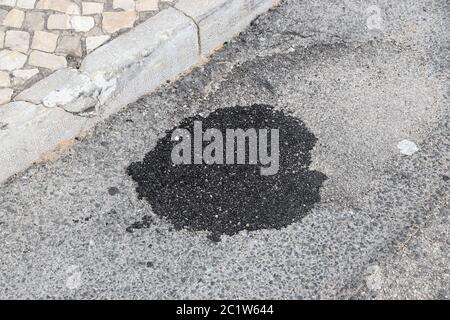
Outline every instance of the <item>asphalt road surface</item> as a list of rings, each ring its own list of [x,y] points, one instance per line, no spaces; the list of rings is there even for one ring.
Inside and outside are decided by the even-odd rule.
[[[449,147],[450,4],[446,1],[376,1],[336,1],[332,2],[291,0],[257,19],[251,27],[213,56],[208,63],[176,82],[169,83],[153,94],[144,97],[107,121],[55,161],[37,164],[0,187],[0,298],[157,298],[249,298],[322,299],[409,298],[450,299],[449,206]],[[167,133],[189,117],[206,117],[217,109],[264,104],[300,120],[316,138],[308,169],[326,176],[320,188],[320,198],[302,218],[280,227],[248,228],[211,239],[209,231],[175,225],[160,212],[154,212],[150,203],[136,192],[137,184],[127,170],[132,163],[140,162]],[[273,207],[273,217],[281,216],[283,208]]]

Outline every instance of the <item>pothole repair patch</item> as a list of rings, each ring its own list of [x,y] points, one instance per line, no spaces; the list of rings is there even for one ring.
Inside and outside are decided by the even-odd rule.
[[[170,221],[176,230],[185,228],[192,231],[208,231],[212,240],[219,241],[222,234],[233,235],[243,230],[279,229],[302,219],[320,199],[320,188],[327,177],[319,171],[308,170],[311,163],[311,152],[317,140],[301,120],[265,105],[254,105],[250,107],[235,107],[216,110],[206,117],[198,116],[185,119],[179,126],[169,131],[145,157],[142,162],[132,163],[128,169],[129,175],[136,181],[139,198],[147,200],[156,214],[164,217]],[[267,162],[250,163],[251,138],[245,139],[245,164],[216,163],[207,165],[200,157],[201,164],[195,164],[199,149],[195,149],[195,135],[206,133],[209,128],[219,130],[223,135],[223,150],[217,149],[210,154],[216,156],[215,152],[222,152],[223,159],[227,159],[228,140],[227,129],[241,129],[246,132],[253,129],[257,133],[264,129],[271,132],[266,137],[258,136],[258,143],[266,139],[267,154],[272,155],[278,150],[279,162],[276,169],[269,174],[262,174],[268,166]],[[180,155],[193,158],[191,164],[174,162],[173,153],[180,144],[183,139],[193,150],[191,154],[184,149]],[[200,146],[202,155],[217,140],[217,136],[206,141],[204,135]],[[131,226],[128,230],[148,226],[150,217],[145,217],[142,221]],[[277,149],[271,143],[273,129],[277,129],[279,139]],[[192,140],[185,136],[179,139],[177,132],[190,133]],[[238,140],[236,139],[236,148],[232,153],[238,162]],[[261,144],[257,152],[261,160]],[[198,123],[202,126],[199,132]]]

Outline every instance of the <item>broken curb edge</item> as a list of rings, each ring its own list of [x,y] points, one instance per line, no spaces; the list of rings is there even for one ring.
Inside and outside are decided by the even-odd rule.
[[[172,80],[205,61],[208,55],[242,31],[258,16],[279,4],[280,0],[218,0],[193,2],[189,0],[179,0],[175,6],[162,11],[133,29],[87,55],[79,69],[68,68],[59,70],[20,93],[14,101],[0,107],[0,183],[4,182],[13,175],[26,169],[45,155],[90,130],[98,123],[144,95],[150,93],[168,80]]]

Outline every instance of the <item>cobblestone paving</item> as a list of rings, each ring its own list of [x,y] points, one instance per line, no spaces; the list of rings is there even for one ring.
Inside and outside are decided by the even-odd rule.
[[[176,0],[92,0],[88,1],[76,0],[0,0],[0,106],[9,102],[21,91],[35,82],[47,76],[56,70],[67,67],[77,67],[85,55],[155,14],[159,11],[176,2]]]

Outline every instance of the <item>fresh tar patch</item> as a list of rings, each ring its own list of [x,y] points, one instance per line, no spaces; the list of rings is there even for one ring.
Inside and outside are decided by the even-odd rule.
[[[145,157],[142,162],[131,163],[127,172],[136,182],[138,196],[147,200],[155,213],[168,219],[177,230],[185,228],[194,231],[209,231],[211,239],[219,241],[222,234],[233,235],[242,230],[279,229],[302,219],[320,199],[320,188],[327,177],[320,172],[309,170],[311,162],[311,152],[317,140],[301,120],[264,105],[254,105],[250,107],[235,107],[216,110],[207,117],[197,116],[185,119],[179,126],[169,131]],[[181,142],[173,138],[173,133],[185,129],[194,137],[194,123],[201,121],[203,133],[210,128],[219,129],[225,138],[227,129],[268,129],[279,129],[279,163],[275,174],[263,176],[261,168],[268,167],[261,162],[249,164],[249,154],[245,156],[246,164],[227,164],[225,160],[223,164],[206,164],[203,160],[202,164],[174,164],[172,156],[173,151]],[[203,142],[202,151],[206,150],[213,140]],[[269,138],[267,152],[273,153]],[[192,138],[193,158],[196,153]],[[226,146],[222,157],[226,158]]]

